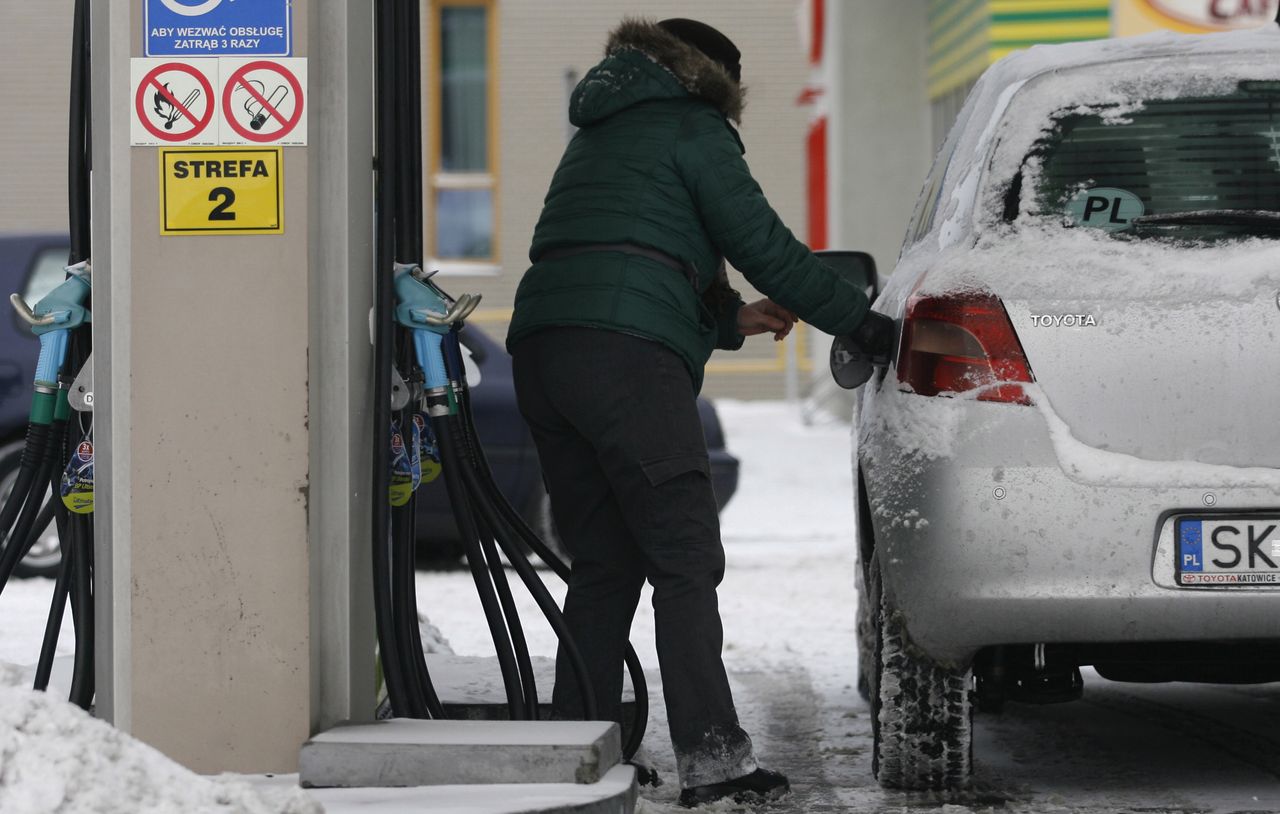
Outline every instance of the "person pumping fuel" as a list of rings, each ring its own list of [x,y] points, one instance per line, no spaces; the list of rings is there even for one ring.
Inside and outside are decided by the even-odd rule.
[[[659,664],[684,807],[727,798],[743,801],[778,798],[790,788],[784,775],[758,767],[749,735],[740,727],[721,654],[723,635],[716,594],[725,566],[707,453],[696,404],[706,362],[714,349],[736,350],[752,334],[784,339],[799,318],[830,334],[855,336],[861,348],[891,343],[893,321],[871,312],[864,292],[828,268],[783,225],[750,173],[737,129],[744,103],[739,50],[727,36],[701,21],[626,19],[609,36],[603,60],[587,73],[571,94],[569,117],[578,129],[554,174],[529,250],[532,263],[519,284],[507,345],[513,356],[516,397],[538,449],[556,527],[574,561],[563,613],[586,662],[601,716],[620,722],[624,649],[645,579],[652,584]],[[583,701],[562,647],[552,698],[557,718],[581,718]],[[748,304],[730,287],[725,272],[726,259],[768,298]]]

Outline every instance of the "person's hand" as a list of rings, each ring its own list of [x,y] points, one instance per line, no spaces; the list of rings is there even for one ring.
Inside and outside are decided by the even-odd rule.
[[[751,336],[769,332],[773,333],[775,341],[781,341],[789,334],[797,319],[795,314],[766,298],[740,307],[737,319],[737,330],[743,336]]]

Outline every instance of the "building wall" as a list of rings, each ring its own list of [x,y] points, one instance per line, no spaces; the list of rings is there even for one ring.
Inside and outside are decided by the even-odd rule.
[[[516,286],[527,265],[528,244],[548,184],[567,139],[567,71],[579,78],[600,58],[607,32],[625,16],[639,12],[654,19],[676,16],[699,18],[725,31],[743,51],[743,71],[750,98],[742,130],[748,161],[772,204],[801,239],[806,233],[804,144],[809,113],[795,101],[809,79],[809,67],[800,39],[796,2],[777,0],[648,0],[643,5],[621,0],[495,0],[496,22],[498,210],[498,264],[486,273],[457,275],[444,284],[450,291],[483,293],[485,302],[473,320],[497,337],[504,336]],[[50,0],[37,4],[0,0],[0,62],[9,81],[0,83],[0,108],[6,112],[0,147],[0,232],[65,231],[66,130],[71,0]],[[737,353],[718,352],[711,362],[704,393],[744,398],[779,397],[783,392],[783,346],[758,336]],[[430,78],[432,36],[428,3],[424,1],[424,76]],[[738,277],[734,284],[749,298],[757,295]],[[802,366],[810,367],[802,347]]]
[[[450,290],[483,293],[484,301],[472,320],[497,337],[504,337],[517,283],[528,265],[528,246],[549,182],[570,134],[566,117],[570,85],[601,58],[607,34],[623,17],[641,12],[652,20],[678,16],[700,19],[724,31],[743,51],[743,80],[748,88],[748,103],[741,131],[752,171],[786,224],[802,239],[806,230],[804,145],[809,113],[795,101],[809,78],[807,59],[800,43],[796,3],[777,0],[653,0],[640,5],[619,0],[500,0],[496,4],[499,137],[498,269],[491,273],[451,276],[442,283]],[[716,352],[709,366],[704,395],[742,398],[780,397],[783,392],[784,349],[766,337],[755,337],[737,353]],[[735,286],[749,299],[757,295],[736,275]]]
[[[73,0],[47,0],[38,4],[16,0],[0,0],[0,108],[3,112],[3,125],[0,129],[0,232],[67,231],[67,141],[68,98]]]
[[[834,245],[871,252],[883,274],[893,271],[907,223],[932,156],[929,115],[926,103],[927,7],[925,0],[900,0],[894,3],[847,4],[839,29],[841,33],[838,142],[837,223]]]

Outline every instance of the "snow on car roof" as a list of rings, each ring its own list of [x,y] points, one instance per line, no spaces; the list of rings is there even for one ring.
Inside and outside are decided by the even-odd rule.
[[[1083,107],[1103,105],[1121,106],[1137,98],[1156,98],[1185,93],[1187,82],[1194,82],[1202,92],[1215,82],[1233,83],[1240,78],[1276,78],[1280,78],[1280,26],[1270,25],[1254,30],[1198,35],[1161,32],[1126,38],[1037,46],[1011,54],[994,64],[980,77],[958,118],[940,156],[951,155],[939,200],[944,201],[937,218],[937,248],[944,249],[969,236],[980,188],[992,195],[989,174],[1002,186],[1018,171],[1026,149],[1048,124],[1047,113],[1078,103]],[[1058,78],[1053,90],[1032,107],[1024,103],[1023,87],[1051,77]],[[999,163],[984,165],[997,138],[1015,147],[1005,149]],[[1214,74],[1225,56],[1233,68],[1223,74]],[[1017,98],[1017,116],[1005,114]],[[1150,63],[1138,69],[1133,63],[1144,61]],[[1177,70],[1163,70],[1161,61]],[[991,209],[989,199],[982,209]]]
[[[932,233],[903,257],[893,275],[913,279],[922,267],[930,270],[914,291],[932,293],[977,287],[993,290],[1000,296],[1074,299],[1131,296],[1135,286],[1158,280],[1152,295],[1168,301],[1195,302],[1207,296],[1251,298],[1276,288],[1275,240],[1259,238],[1200,246],[1117,240],[1096,230],[1068,230],[1040,219],[1020,218],[1015,227],[1003,223],[1003,194],[1037,138],[1052,126],[1052,116],[1066,108],[1125,114],[1129,102],[1197,93],[1229,92],[1241,78],[1280,78],[1280,27],[1270,25],[1261,30],[1207,35],[1160,33],[1122,39],[1033,47],[997,62],[979,79],[938,158],[949,161]],[[893,285],[885,291],[890,301],[905,300],[913,289]]]
[[[984,76],[983,82],[993,82],[1001,87],[1031,78],[1049,71],[1136,59],[1233,53],[1280,48],[1280,25],[1269,24],[1257,29],[1198,35],[1191,35],[1165,31],[1130,37],[1048,45],[1037,45],[1008,55],[993,65]]]

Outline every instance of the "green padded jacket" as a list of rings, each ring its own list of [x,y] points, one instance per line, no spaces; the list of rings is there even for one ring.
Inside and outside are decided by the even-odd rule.
[[[507,340],[508,349],[529,333],[551,326],[588,326],[624,332],[663,342],[683,358],[700,390],[705,363],[715,348],[735,350],[744,342],[735,325],[742,298],[717,279],[724,258],[739,270],[754,287],[807,322],[832,335],[852,332],[869,309],[864,292],[826,268],[781,222],[747,168],[742,143],[730,120],[740,120],[743,92],[720,65],[651,22],[629,19],[610,35],[605,58],[579,82],[570,99],[570,121],[578,128],[555,171],[532,241],[529,267],[519,284]],[[660,251],[696,271],[697,292],[688,276],[649,257],[614,251],[597,251],[542,261],[545,252],[591,244],[633,244]]]

